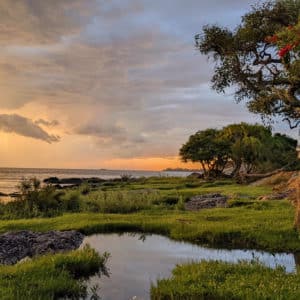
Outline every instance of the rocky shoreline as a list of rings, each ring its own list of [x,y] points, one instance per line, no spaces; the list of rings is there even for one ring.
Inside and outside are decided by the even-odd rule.
[[[77,231],[51,231],[43,233],[24,230],[22,231],[14,232],[10,232],[0,235],[0,264],[12,265],[25,258],[48,253],[55,253],[73,250],[77,249],[83,241],[84,235]]]

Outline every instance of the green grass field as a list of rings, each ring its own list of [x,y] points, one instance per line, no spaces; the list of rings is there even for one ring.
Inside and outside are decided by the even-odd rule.
[[[293,229],[294,208],[288,200],[264,201],[258,200],[259,196],[271,193],[272,187],[258,187],[236,184],[230,181],[205,182],[197,180],[174,178],[151,178],[132,182],[107,184],[97,189],[84,193],[79,189],[65,192],[59,202],[65,210],[61,211],[51,210],[51,217],[31,217],[31,211],[22,219],[19,210],[15,219],[12,209],[3,212],[0,218],[0,232],[20,230],[46,231],[51,230],[78,230],[86,234],[116,232],[137,232],[162,234],[171,238],[214,247],[259,249],[274,252],[295,252],[300,251],[299,233]],[[300,276],[286,275],[280,270],[272,271],[264,267],[244,264],[235,265],[207,263],[201,264],[178,267],[170,279],[159,281],[152,291],[152,299],[272,299],[272,288],[277,291],[280,299],[297,299],[299,292],[295,282],[300,282]],[[24,299],[54,299],[62,295],[68,295],[75,298],[85,290],[80,281],[65,269],[63,273],[53,262],[58,258],[62,262],[69,260],[68,254],[57,256],[48,256],[35,259],[22,264],[10,267],[0,267],[0,299],[18,299],[22,293]],[[186,201],[191,195],[218,192],[230,197],[228,208],[207,209],[196,212],[183,211],[179,201]],[[94,252],[86,255],[79,251],[71,255],[81,255],[79,260],[73,260],[72,268],[85,269],[90,265],[101,267],[101,257],[96,258]],[[243,287],[243,282],[255,290],[259,281],[262,294],[246,292],[243,294],[236,292]],[[291,288],[281,289],[278,278],[282,278],[284,285],[291,281]],[[228,272],[233,274],[225,283],[222,276]],[[212,273],[208,270],[212,267],[220,271],[220,278],[218,272]],[[266,281],[258,276],[261,272],[266,275]],[[187,272],[191,272],[189,281],[185,280]],[[49,198],[49,205],[53,205],[53,199]],[[209,283],[203,287],[204,278]],[[183,290],[191,291],[184,295]],[[217,292],[211,293],[215,286]],[[43,213],[43,206],[38,213]],[[15,210],[21,209],[14,205]],[[196,273],[199,267],[202,271]]]
[[[163,234],[175,239],[214,246],[262,249],[272,251],[300,251],[300,243],[299,234],[293,230],[293,222],[294,210],[288,201],[276,201],[259,203],[255,202],[248,206],[203,210],[199,212],[192,212],[173,210],[152,210],[129,214],[112,214],[90,213],[67,214],[52,218],[41,218],[14,220],[0,220],[0,232],[28,229],[37,231],[60,230],[65,230],[76,229],[86,234],[106,232],[118,232],[133,231]]]

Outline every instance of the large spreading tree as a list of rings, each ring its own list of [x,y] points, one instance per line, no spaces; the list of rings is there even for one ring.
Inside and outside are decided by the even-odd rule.
[[[300,13],[300,0],[281,0],[276,1],[269,1],[253,7],[251,11],[243,16],[241,24],[234,30],[215,25],[208,25],[204,27],[202,33],[196,35],[196,46],[201,53],[213,58],[215,62],[214,74],[212,79],[213,87],[217,92],[224,92],[227,88],[234,87],[237,101],[246,100],[249,110],[265,117],[279,116],[288,121],[291,128],[298,126],[300,122],[300,64],[299,59],[300,45],[299,41],[300,27],[298,21]]]

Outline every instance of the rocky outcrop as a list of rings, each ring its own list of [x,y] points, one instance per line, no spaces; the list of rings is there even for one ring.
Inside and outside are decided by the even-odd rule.
[[[0,235],[0,263],[2,264],[11,265],[16,263],[22,259],[26,257],[32,257],[36,255],[40,255],[48,253],[54,253],[77,249],[81,244],[83,240],[84,235],[79,232],[75,231],[50,231],[45,233],[41,233],[29,231],[20,231],[16,232],[10,232]]]
[[[275,193],[268,195],[262,196],[257,199],[262,200],[264,200],[262,201],[269,200],[281,200],[289,198],[290,196],[296,192],[296,189],[289,189],[284,191],[276,193]]]
[[[190,198],[190,200],[185,203],[185,209],[191,211],[197,211],[201,209],[213,208],[218,207],[226,207],[228,197],[217,193],[212,193],[214,194],[206,194],[194,196]]]
[[[56,184],[75,185],[79,185],[84,183],[97,184],[101,183],[106,182],[106,180],[101,178],[96,177],[82,178],[76,178],[78,177],[70,178],[64,178],[50,177],[43,180],[44,183],[52,184]]]

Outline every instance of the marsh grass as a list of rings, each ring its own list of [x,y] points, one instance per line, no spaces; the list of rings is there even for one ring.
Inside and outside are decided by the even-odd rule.
[[[105,266],[109,256],[106,252],[102,256],[88,246],[81,250],[73,251],[66,254],[47,255],[23,262],[17,264],[12,266],[0,266],[0,300],[34,300],[39,299],[44,300],[51,299],[55,299],[67,297],[70,299],[79,299],[79,297],[85,297],[87,290],[83,280],[93,275],[98,274],[99,276],[106,275],[107,271]]]
[[[298,232],[293,229],[294,213],[294,209],[288,201],[281,200],[267,202],[267,207],[262,208],[241,206],[242,207],[208,209],[197,212],[182,211],[175,209],[170,210],[164,209],[150,210],[127,214],[78,213],[66,214],[52,218],[41,218],[14,220],[0,220],[0,232],[5,232],[11,230],[32,230],[36,231],[59,230],[66,230],[75,229],[87,234],[113,232],[132,232],[155,233],[165,235],[178,240],[182,240],[194,243],[227,248],[241,248],[260,249],[272,251],[300,251],[300,241]]]
[[[119,232],[132,231],[163,234],[175,239],[213,246],[220,246],[228,248],[252,248],[276,251],[300,251],[300,243],[298,232],[293,229],[294,207],[287,201],[260,201],[255,198],[272,192],[271,187],[257,187],[242,185],[238,185],[228,181],[224,184],[218,185],[203,186],[204,181],[198,180],[199,187],[187,188],[184,183],[195,182],[195,180],[176,178],[150,178],[142,182],[136,181],[131,181],[124,186],[115,186],[107,191],[99,189],[84,195],[77,189],[65,191],[51,191],[51,193],[62,193],[58,198],[56,210],[51,207],[53,202],[49,200],[51,211],[42,198],[37,201],[44,205],[42,210],[38,209],[35,219],[34,214],[24,215],[22,203],[16,203],[11,206],[0,206],[0,232],[29,229],[37,231],[77,229],[86,234],[106,232]],[[219,192],[230,197],[229,208],[204,209],[198,212],[192,212],[184,211],[184,203],[191,195]],[[158,183],[162,186],[171,184],[181,188],[169,190],[157,190]],[[49,211],[54,213],[49,218]],[[10,207],[9,211],[5,210]]]
[[[154,204],[159,204],[163,196],[158,192],[160,191],[143,189],[144,190],[139,190],[101,191],[97,191],[90,194],[82,201],[82,211],[88,211],[106,213],[129,213],[136,212],[142,210],[147,210],[153,208]]]
[[[191,263],[177,266],[173,271],[170,278],[157,280],[156,284],[151,286],[151,300],[176,300],[227,299],[255,300],[278,299],[300,299],[300,275],[295,273],[291,274],[287,274],[284,268],[279,267],[275,269],[271,269],[256,262],[241,262],[237,264],[211,261],[205,261],[198,263]]]

